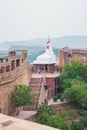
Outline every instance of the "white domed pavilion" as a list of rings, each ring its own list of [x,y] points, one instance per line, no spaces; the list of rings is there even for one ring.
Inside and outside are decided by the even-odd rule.
[[[44,53],[36,58],[36,59],[33,63],[35,70],[36,72],[37,70],[46,72],[53,73],[54,71],[56,60],[56,56],[55,56],[52,48],[50,43],[50,39],[48,39],[48,42],[46,44],[46,49],[45,53]]]

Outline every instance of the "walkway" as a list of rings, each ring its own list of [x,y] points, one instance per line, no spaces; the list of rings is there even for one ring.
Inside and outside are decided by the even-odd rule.
[[[34,115],[38,112],[36,111],[22,111],[17,115],[13,117],[15,117],[21,119],[26,119],[32,116],[33,115]]]

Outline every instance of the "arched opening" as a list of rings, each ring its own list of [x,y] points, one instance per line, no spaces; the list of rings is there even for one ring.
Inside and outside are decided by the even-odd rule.
[[[10,70],[10,65],[6,66],[6,72],[9,72]]]
[[[16,62],[16,67],[20,66],[20,59],[17,59]]]

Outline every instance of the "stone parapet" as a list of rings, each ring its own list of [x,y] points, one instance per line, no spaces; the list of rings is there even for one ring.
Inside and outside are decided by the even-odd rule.
[[[27,68],[27,61],[25,60],[23,64],[20,66],[11,71],[5,73],[1,73],[0,76],[0,85],[3,84],[11,82],[18,78],[20,75],[21,77],[21,74],[25,71],[23,70]]]

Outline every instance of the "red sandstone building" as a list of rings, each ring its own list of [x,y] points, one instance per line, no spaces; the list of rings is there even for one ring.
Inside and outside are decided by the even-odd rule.
[[[48,100],[54,96],[58,90],[58,82],[57,78],[59,74],[58,67],[58,65],[56,61],[56,56],[55,56],[52,48],[50,42],[49,38],[48,41],[46,45],[46,51],[44,53],[37,57],[35,61],[33,61],[33,64],[31,68],[32,70],[32,76],[30,80],[29,86],[32,88],[33,92],[37,95],[36,100],[37,98],[37,105],[35,107],[39,106],[40,104],[46,100]],[[27,106],[28,107],[23,107],[26,109],[30,108]]]
[[[64,63],[69,63],[73,60],[74,60],[87,64],[87,50],[80,50],[74,49],[70,49],[67,47],[63,48],[63,49],[59,51],[59,65],[61,68]]]

